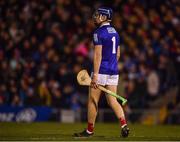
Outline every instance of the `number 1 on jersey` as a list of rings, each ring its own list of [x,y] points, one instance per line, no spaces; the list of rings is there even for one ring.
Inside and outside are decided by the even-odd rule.
[[[116,39],[114,35],[112,38],[113,46],[112,50],[112,54],[115,54],[116,52]]]

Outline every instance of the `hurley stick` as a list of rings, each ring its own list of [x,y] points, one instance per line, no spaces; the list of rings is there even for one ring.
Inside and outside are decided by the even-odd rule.
[[[80,85],[86,86],[90,86],[91,80],[91,79],[87,71],[86,70],[82,70],[78,73],[77,78],[77,80]],[[109,95],[113,96],[122,101],[122,105],[125,105],[127,101],[126,99],[121,96],[120,96],[113,92],[109,90],[104,87],[99,85],[98,88],[103,91],[107,93]]]

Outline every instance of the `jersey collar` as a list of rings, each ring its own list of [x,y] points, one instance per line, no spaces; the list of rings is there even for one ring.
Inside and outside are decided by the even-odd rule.
[[[100,26],[100,27],[110,25],[110,23],[105,23]]]

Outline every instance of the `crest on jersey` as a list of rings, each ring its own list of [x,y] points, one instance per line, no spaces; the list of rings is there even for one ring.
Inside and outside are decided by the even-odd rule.
[[[98,37],[96,33],[93,35],[93,37],[95,42],[98,42]]]

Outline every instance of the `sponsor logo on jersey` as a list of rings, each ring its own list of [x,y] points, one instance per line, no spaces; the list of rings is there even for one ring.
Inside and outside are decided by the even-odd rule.
[[[116,33],[116,30],[112,27],[107,27],[108,34],[109,33]]]

